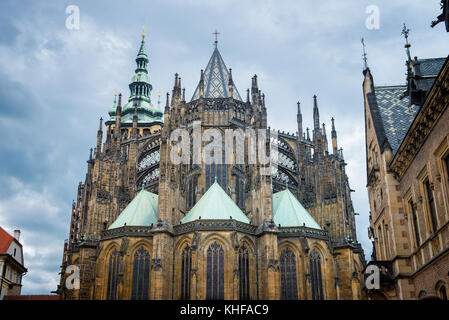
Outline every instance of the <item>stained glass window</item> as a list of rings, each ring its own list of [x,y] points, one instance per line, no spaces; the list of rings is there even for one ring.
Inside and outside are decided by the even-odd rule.
[[[107,295],[106,299],[109,300],[114,300],[118,298],[117,295],[117,290],[119,274],[119,256],[118,251],[114,249],[109,258],[108,274],[107,291]]]
[[[136,300],[148,300],[149,285],[150,265],[150,255],[148,251],[142,246],[134,255],[133,269],[132,288],[132,294],[131,299]]]
[[[248,249],[244,246],[242,246],[239,250],[239,277],[240,283],[239,287],[240,297],[241,300],[246,300],[250,299],[250,288],[249,261],[249,256]]]
[[[322,278],[321,265],[321,258],[317,251],[314,250],[310,255],[309,261],[309,265],[311,278],[312,300],[322,300],[323,298]]]
[[[227,184],[227,165],[223,163],[221,164],[215,164],[215,162],[211,162],[213,163],[209,165],[206,165],[206,190],[214,183],[215,179],[216,178],[221,187],[225,190],[226,190]],[[224,157],[224,152],[223,154],[223,159]]]
[[[281,280],[281,299],[286,300],[294,300],[298,299],[297,285],[296,264],[296,258],[294,253],[288,248],[287,248],[282,251],[280,258]]]
[[[191,250],[189,246],[186,246],[182,252],[181,271],[181,299],[186,300],[190,299],[190,290],[191,268]]]
[[[224,299],[224,251],[221,245],[215,242],[210,245],[207,251],[207,286],[206,299],[211,300],[220,300]]]

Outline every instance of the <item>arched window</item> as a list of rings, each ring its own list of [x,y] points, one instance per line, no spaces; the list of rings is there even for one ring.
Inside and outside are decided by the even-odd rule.
[[[440,298],[443,300],[447,300],[447,296],[446,289],[444,285],[442,285],[439,290]]]
[[[133,269],[132,288],[132,293],[131,300],[148,300],[149,285],[150,265],[150,255],[148,251],[143,247],[142,247],[136,251],[134,255]]]
[[[221,245],[215,242],[210,245],[207,251],[207,287],[206,298],[210,300],[219,300],[224,299],[224,251]]]
[[[183,249],[182,253],[181,270],[181,299],[186,300],[190,299],[190,290],[191,268],[191,249],[188,245]]]
[[[107,290],[107,294],[106,299],[109,300],[114,300],[118,298],[117,295],[117,291],[119,272],[120,265],[119,264],[119,254],[116,249],[114,249],[109,258],[108,275]]]
[[[296,261],[294,253],[288,248],[284,249],[280,256],[281,281],[281,299],[286,300],[291,300],[298,299],[297,284],[296,265]]]
[[[311,278],[312,300],[321,300],[324,298],[323,295],[322,281],[321,262],[321,258],[317,251],[314,250],[310,255],[309,261],[309,265]]]
[[[240,283],[239,287],[240,291],[240,299],[242,300],[246,300],[250,299],[250,287],[249,260],[249,256],[248,249],[244,246],[242,246],[239,250],[239,279]]]

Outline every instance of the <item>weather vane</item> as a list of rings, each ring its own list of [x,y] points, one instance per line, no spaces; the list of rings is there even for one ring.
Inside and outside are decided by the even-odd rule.
[[[145,26],[142,27],[143,33],[142,34],[142,38],[145,38],[145,34],[146,28]]]
[[[406,48],[407,52],[408,59],[411,60],[410,48],[411,46],[408,40],[408,36],[409,36],[410,29],[407,28],[405,22],[403,25],[403,29],[401,34],[404,35],[404,36],[406,40],[406,44],[403,46]]]
[[[211,34],[215,35],[215,40],[214,44],[216,48],[217,47],[218,41],[218,35],[221,34],[217,31],[219,30],[215,30],[215,32]]]
[[[365,49],[366,47],[363,36],[361,39],[361,41],[363,49],[363,57],[365,69],[368,69],[367,60],[367,56],[366,51]]]

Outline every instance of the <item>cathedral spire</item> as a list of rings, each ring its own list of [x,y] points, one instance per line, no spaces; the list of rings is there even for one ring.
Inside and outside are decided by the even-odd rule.
[[[143,32],[141,43],[136,59],[136,66],[135,73],[129,85],[130,93],[129,101],[140,100],[151,102],[150,96],[151,96],[152,85],[151,85],[148,73],[147,67],[149,62],[147,53],[145,47],[145,35]]]
[[[201,88],[203,88],[203,98],[229,98],[229,92],[228,88],[230,75],[228,70],[225,64],[217,47],[215,47],[211,57],[204,71],[203,77],[204,76],[203,80],[199,82],[192,97],[191,101],[196,100],[200,98]],[[231,97],[237,100],[242,101],[239,93],[234,83],[232,81],[232,90],[233,94]]]

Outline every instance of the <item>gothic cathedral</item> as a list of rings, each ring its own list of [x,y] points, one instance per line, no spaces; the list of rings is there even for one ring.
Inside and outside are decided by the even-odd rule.
[[[91,149],[85,181],[79,183],[77,197],[72,206],[69,238],[64,245],[61,279],[58,291],[63,299],[362,299],[364,253],[356,237],[355,217],[342,149],[338,149],[336,129],[332,118],[331,139],[332,149],[329,153],[325,126],[320,124],[317,97],[313,100],[313,131],[303,130],[301,109],[298,101],[297,133],[287,133],[273,130],[267,126],[267,112],[264,95],[259,89],[256,75],[243,100],[233,80],[231,69],[227,69],[216,44],[205,70],[201,70],[199,84],[188,102],[180,78],[176,73],[171,95],[167,94],[164,110],[159,99],[156,105],[151,100],[152,87],[148,71],[149,61],[143,36],[136,60],[136,71],[129,85],[130,95],[124,102],[120,93],[115,99],[107,121],[100,120],[95,150]],[[271,160],[266,165],[250,164],[248,147],[243,153],[244,164],[225,161],[225,156],[213,151],[214,159],[211,163],[194,162],[191,155],[187,162],[174,164],[172,157],[178,147],[171,139],[173,132],[179,129],[186,133],[187,138],[199,138],[199,148],[218,138],[224,140],[225,133],[231,129],[235,132],[250,130],[262,132],[254,146],[257,152],[265,152]],[[73,264],[80,270],[80,286],[78,290],[69,289],[65,284]],[[207,135],[214,128],[215,136]]]

